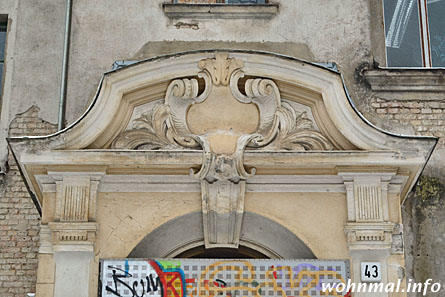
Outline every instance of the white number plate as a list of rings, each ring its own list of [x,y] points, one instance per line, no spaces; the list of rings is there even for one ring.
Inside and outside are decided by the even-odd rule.
[[[364,282],[380,282],[382,278],[381,275],[381,264],[378,262],[361,262],[361,281]]]

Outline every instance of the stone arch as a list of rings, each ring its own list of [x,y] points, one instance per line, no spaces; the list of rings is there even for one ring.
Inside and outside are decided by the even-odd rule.
[[[240,245],[254,250],[270,258],[303,259],[315,259],[317,258],[307,245],[291,231],[282,225],[268,218],[252,212],[244,212],[240,238]],[[202,212],[193,212],[173,219],[155,229],[144,237],[129,254],[127,258],[165,258],[174,257],[190,249],[204,245],[204,241]]]

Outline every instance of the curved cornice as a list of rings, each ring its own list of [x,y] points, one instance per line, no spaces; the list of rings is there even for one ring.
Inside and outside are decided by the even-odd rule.
[[[117,135],[125,129],[134,107],[145,102],[163,98],[168,84],[176,78],[196,76],[199,71],[198,61],[214,57],[216,52],[228,52],[229,56],[243,61],[246,75],[272,79],[289,94],[302,89],[307,93],[317,94],[321,100],[312,102],[314,106],[318,104],[323,112],[315,115],[321,130],[338,142],[337,148],[345,150],[355,149],[370,151],[378,150],[413,151],[425,156],[429,154],[437,139],[429,137],[416,137],[397,135],[383,131],[371,125],[354,107],[345,88],[341,74],[337,71],[289,57],[270,53],[235,50],[216,50],[214,51],[197,51],[157,57],[136,63],[130,66],[106,73],[103,77],[94,100],[81,118],[65,129],[54,134],[42,137],[17,137],[9,139],[10,143],[22,144],[30,151],[43,149],[68,150],[91,148],[106,148]]]

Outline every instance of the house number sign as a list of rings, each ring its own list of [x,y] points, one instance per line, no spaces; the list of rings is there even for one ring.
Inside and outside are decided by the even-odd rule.
[[[361,281],[364,282],[380,282],[382,278],[381,275],[381,264],[378,262],[361,262]]]

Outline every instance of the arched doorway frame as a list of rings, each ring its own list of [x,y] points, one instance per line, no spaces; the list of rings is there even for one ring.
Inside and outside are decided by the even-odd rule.
[[[317,258],[307,245],[296,235],[284,226],[270,219],[258,214],[251,212],[245,212],[243,218],[240,240],[240,245],[254,250],[262,254],[271,259],[315,259]],[[163,224],[145,236],[134,248],[128,255],[129,258],[173,258],[186,251],[204,245],[204,238],[202,224],[202,212],[194,212],[189,214],[178,217]]]

